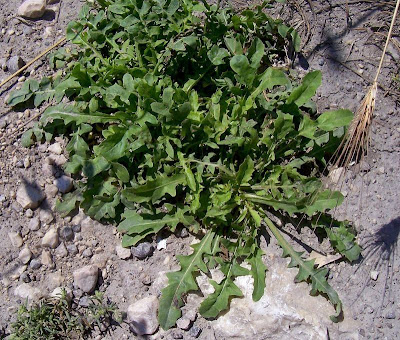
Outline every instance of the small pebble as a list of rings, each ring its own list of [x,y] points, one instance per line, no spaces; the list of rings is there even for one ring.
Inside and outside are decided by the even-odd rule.
[[[81,226],[78,224],[72,226],[72,230],[76,233],[80,232],[81,230]]]
[[[88,258],[93,256],[93,252],[92,252],[91,248],[88,248],[84,250],[82,254],[82,256]]]
[[[21,233],[13,232],[9,232],[8,235],[11,242],[12,246],[18,248],[22,246],[23,244],[23,240],[20,234]]]
[[[33,218],[29,221],[28,228],[32,231],[36,231],[40,229],[40,222],[39,217],[35,217]]]
[[[25,216],[29,218],[32,218],[33,216],[33,211],[31,209],[27,209],[25,212]]]
[[[393,311],[391,311],[389,312],[385,315],[386,320],[387,319],[395,319],[396,317],[395,312]]]
[[[379,273],[378,271],[371,271],[370,274],[370,278],[375,281],[378,279]]]
[[[35,270],[40,268],[41,266],[41,261],[38,259],[33,259],[33,261],[32,259],[29,265],[30,267],[31,268]]]
[[[195,325],[189,330],[189,335],[196,338],[199,337],[199,336],[201,332],[201,328]]]
[[[18,257],[22,264],[27,264],[30,260],[32,256],[32,252],[28,249],[30,248],[23,248],[20,252]]]
[[[144,259],[152,255],[154,251],[154,247],[148,242],[144,242],[136,246],[131,248],[132,255],[139,259]]]
[[[27,283],[31,282],[31,279],[28,273],[25,272],[21,274],[20,278],[23,282]]]
[[[71,255],[72,256],[77,254],[78,252],[77,246],[74,244],[69,244],[71,245],[67,245],[66,247],[68,251],[69,255]]]
[[[65,227],[61,229],[60,234],[61,239],[68,241],[69,241],[73,240],[74,236],[74,232],[72,228],[69,226],[65,226]]]

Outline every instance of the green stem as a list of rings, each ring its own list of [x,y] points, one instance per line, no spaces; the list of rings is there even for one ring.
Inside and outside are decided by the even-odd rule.
[[[135,41],[135,48],[136,54],[138,61],[140,67],[143,67],[143,62],[141,54],[139,47],[139,45],[137,41]]]

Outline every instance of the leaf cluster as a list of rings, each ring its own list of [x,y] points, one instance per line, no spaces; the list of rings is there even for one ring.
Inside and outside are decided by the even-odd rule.
[[[92,6],[82,8],[81,19],[68,24],[67,38],[77,49],[55,53],[51,60],[53,66],[62,67],[65,75],[54,80],[29,81],[8,100],[12,106],[32,100],[38,105],[48,99],[59,103],[44,111],[40,123],[47,134],[62,133],[68,136],[69,160],[64,170],[76,177],[76,189],[57,204],[60,211],[67,214],[78,205],[90,216],[119,223],[118,230],[124,234],[122,243],[126,248],[165,228],[174,231],[178,225],[186,226],[193,232],[206,231],[200,243],[193,245],[193,254],[179,257],[180,271],[168,274],[169,284],[162,292],[159,317],[161,326],[168,330],[180,316],[185,294],[199,288],[194,275],[200,271],[207,274],[210,268],[218,266],[225,276],[222,282],[210,281],[216,291],[204,300],[200,307],[202,316],[213,318],[229,307],[229,299],[243,295],[234,282],[236,277],[251,274],[254,279],[253,300],[258,301],[264,293],[266,267],[263,262],[260,238],[264,226],[277,239],[286,256],[291,256],[290,266],[299,267],[298,281],[309,281],[312,286],[312,293],[325,293],[336,308],[335,319],[341,313],[341,300],[326,280],[327,269],[316,270],[312,261],[305,261],[281,235],[267,214],[300,215],[310,220],[341,204],[342,194],[322,188],[321,173],[328,158],[337,148],[353,115],[349,110],[328,111],[318,116],[311,100],[321,83],[321,72],[311,71],[299,83],[287,68],[275,66],[285,59],[288,51],[298,52],[300,41],[295,30],[264,13],[269,2],[238,13],[232,9],[190,0],[99,0]],[[353,260],[360,254],[350,230],[344,223],[339,227],[329,223],[316,225],[331,241],[336,250]],[[25,145],[44,137],[36,130],[32,130],[23,137]],[[68,97],[70,105],[60,101]]]

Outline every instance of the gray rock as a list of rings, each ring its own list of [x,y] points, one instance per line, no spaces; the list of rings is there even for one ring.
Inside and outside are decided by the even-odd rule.
[[[19,56],[13,56],[7,61],[6,65],[10,73],[14,73],[16,72],[25,65],[25,63],[23,59]]]
[[[30,184],[23,184],[17,189],[16,199],[23,209],[34,209],[38,207],[45,197],[44,196],[42,192],[38,189],[29,185]]]
[[[89,258],[93,256],[93,252],[92,252],[91,248],[88,248],[84,250],[82,254],[83,257]]]
[[[129,248],[125,248],[118,244],[115,248],[117,256],[121,259],[125,260],[126,259],[130,258],[131,254],[131,252]]]
[[[56,185],[52,184],[46,184],[45,189],[45,193],[47,197],[56,197],[57,193],[58,193],[58,189]]]
[[[73,290],[73,293],[74,297],[78,299],[83,296],[84,292],[80,289],[75,289],[77,290]]]
[[[23,248],[20,252],[18,257],[22,264],[27,264],[30,260],[32,256],[32,253],[29,248]]]
[[[42,296],[40,289],[33,287],[26,283],[23,283],[17,287],[14,292],[14,295],[24,300],[28,299],[28,302],[32,302],[37,300],[41,298]]]
[[[64,241],[69,241],[73,240],[74,236],[74,233],[72,228],[68,226],[66,226],[60,230],[60,235],[61,239],[66,240]]]
[[[77,246],[74,244],[69,244],[71,245],[67,245],[66,247],[68,251],[68,253],[72,256],[77,254],[78,252]]]
[[[53,183],[58,189],[61,193],[67,193],[72,190],[73,186],[73,179],[65,175],[63,175],[56,179],[55,179]]]
[[[46,0],[27,0],[21,4],[18,9],[18,15],[29,19],[36,19],[42,17],[46,9]]]
[[[42,253],[41,260],[41,264],[50,268],[54,268],[55,266],[54,262],[53,261],[51,253],[47,250],[43,250]]]
[[[386,320],[387,319],[395,319],[396,317],[395,312],[393,311],[391,311],[389,312],[385,315]]]
[[[144,242],[135,247],[132,247],[131,250],[132,255],[139,259],[143,259],[152,255],[154,251],[154,247],[148,242]]]
[[[36,259],[32,259],[29,265],[30,267],[31,268],[35,270],[39,269],[41,266],[41,262],[40,260],[35,258]]]
[[[93,265],[88,265],[73,272],[74,284],[75,286],[79,288],[83,291],[87,293],[91,293],[95,288],[98,280],[98,272],[99,270],[97,266]]]
[[[42,241],[42,243],[41,243],[43,247],[49,247],[53,249],[57,247],[59,244],[59,239],[58,234],[56,229],[52,228],[43,236]]]
[[[23,240],[20,234],[21,233],[13,232],[9,232],[8,235],[11,242],[12,246],[18,248],[22,246],[23,244]]]
[[[131,330],[138,335],[149,335],[154,334],[157,330],[159,326],[157,315],[159,304],[157,297],[153,296],[149,296],[135,302],[128,307],[127,315]]]
[[[79,300],[79,306],[84,307],[88,307],[90,304],[90,298],[89,300],[88,296],[82,296]]]
[[[195,338],[199,337],[202,330],[201,329],[201,328],[196,325],[194,325],[189,331],[189,335]]]
[[[66,257],[68,255],[68,251],[63,242],[61,242],[59,246],[56,248],[55,253],[57,256],[62,257]]]
[[[46,162],[45,161],[42,165],[42,172],[45,177],[49,177],[54,176],[56,172],[56,168],[53,165]],[[57,194],[58,190],[57,188],[57,192],[54,194]],[[55,185],[54,187],[56,188]]]
[[[188,237],[189,236],[189,232],[188,232],[187,228],[182,228],[181,232],[180,230],[180,235],[178,235],[182,238]]]
[[[25,272],[21,274],[20,279],[22,281],[26,283],[32,282],[31,281],[31,279],[28,273]]]
[[[81,231],[81,227],[80,224],[76,224],[72,226],[72,230],[76,233],[80,232]]]
[[[41,209],[39,214],[39,218],[41,222],[45,225],[49,225],[50,223],[54,221],[54,216],[53,214],[50,210],[46,209]]]
[[[28,228],[32,231],[36,231],[40,229],[40,221],[39,217],[34,217],[29,221]]]

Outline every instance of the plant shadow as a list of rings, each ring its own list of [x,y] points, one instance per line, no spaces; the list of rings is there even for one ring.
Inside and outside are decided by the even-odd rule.
[[[381,302],[379,307],[380,311],[384,306],[386,302],[390,302],[392,290],[392,282],[394,278],[394,264],[397,254],[398,241],[400,232],[400,217],[399,217],[382,226],[374,233],[365,237],[361,245],[363,250],[362,255],[357,267],[352,276],[354,276],[361,270],[366,270],[369,272],[362,276],[363,278],[363,283],[361,288],[353,302],[353,304],[362,296],[367,286],[380,278],[384,280],[384,288],[382,292]]]

